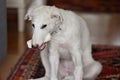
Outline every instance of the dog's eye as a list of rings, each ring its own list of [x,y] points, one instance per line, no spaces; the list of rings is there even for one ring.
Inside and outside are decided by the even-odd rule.
[[[36,25],[32,24],[32,27],[35,28],[35,26]]]
[[[45,25],[42,25],[41,29],[43,29],[47,27],[46,23]]]

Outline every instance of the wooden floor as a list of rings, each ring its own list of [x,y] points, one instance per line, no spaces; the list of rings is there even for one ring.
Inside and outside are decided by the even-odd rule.
[[[17,11],[14,9],[9,9],[7,15],[8,16],[7,21],[8,25],[7,23],[8,27],[7,25],[8,30],[6,31],[8,31],[7,36],[8,41],[7,39],[8,46],[7,53],[7,55],[5,61],[4,60],[3,64],[0,65],[0,73],[1,71],[0,76],[0,80],[6,80],[6,79],[10,72],[13,68],[14,66],[17,62],[21,56],[26,50],[27,49],[26,44],[26,42],[29,38],[29,34],[28,36],[27,32],[22,33],[18,33],[17,26]]]
[[[8,14],[7,22],[8,20],[8,44],[7,55],[5,61],[4,60],[3,64],[0,65],[0,80],[6,80],[6,79],[10,72],[13,68],[14,66],[17,62],[21,56],[25,51],[27,49],[26,45],[26,41],[30,39],[30,36],[29,29],[26,28],[24,33],[18,33],[17,28],[18,28],[17,23],[17,11],[14,9],[9,9],[8,12],[7,16]],[[113,26],[108,28],[101,26],[102,27],[91,27],[91,30],[93,36],[94,38],[94,35],[98,38],[94,40],[97,42],[102,43],[104,44],[105,43],[112,45],[110,44],[114,44],[114,42],[119,42],[115,44],[117,44],[120,43],[120,18],[117,17],[119,16],[113,16],[113,18],[109,24],[109,25]],[[88,18],[92,16],[87,16],[88,19],[85,20],[88,20],[91,26],[94,25],[95,26],[99,26],[101,25],[96,23],[98,22],[94,22],[95,21],[97,20],[95,18],[93,22],[93,24],[90,23],[92,21],[92,20]],[[102,25],[108,24],[108,23],[103,23]],[[107,29],[107,36],[105,30]],[[102,34],[102,36],[106,35],[105,37],[101,37]]]

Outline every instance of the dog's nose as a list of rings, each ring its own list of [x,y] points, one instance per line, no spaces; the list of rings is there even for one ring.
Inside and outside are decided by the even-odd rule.
[[[40,46],[38,45],[32,45],[32,48],[38,48]]]

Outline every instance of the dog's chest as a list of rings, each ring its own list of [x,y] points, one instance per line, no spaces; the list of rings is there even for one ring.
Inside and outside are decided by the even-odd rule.
[[[65,59],[71,59],[70,48],[70,43],[68,39],[70,38],[66,37],[64,33],[63,34],[59,34],[55,35],[53,39],[52,40],[52,44],[51,42],[52,45],[55,44],[57,45],[58,54],[60,54],[60,58]]]
[[[69,50],[69,46],[68,45],[60,44],[59,47],[58,51],[60,55],[60,58],[63,59],[71,59],[71,55]]]

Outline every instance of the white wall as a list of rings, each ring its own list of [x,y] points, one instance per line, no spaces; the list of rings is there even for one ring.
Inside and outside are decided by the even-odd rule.
[[[107,14],[99,13],[78,13],[79,15],[85,19],[87,23],[91,34],[92,42],[95,44],[105,44],[116,45],[120,45],[120,27],[119,29],[120,25],[120,14],[109,14],[105,13]],[[114,31],[113,29],[114,27]]]

